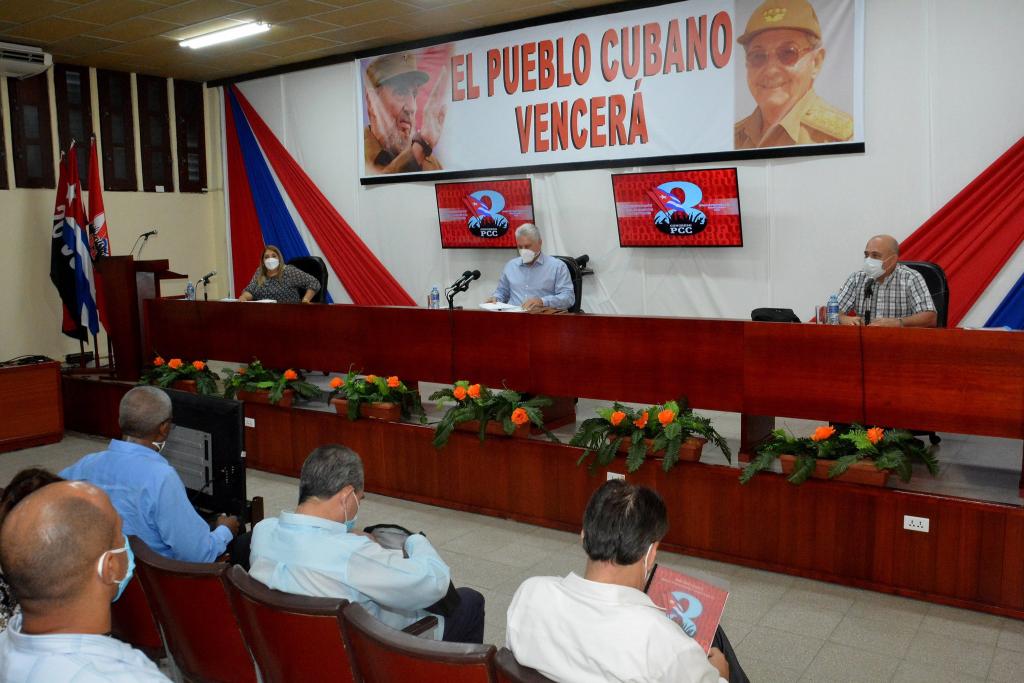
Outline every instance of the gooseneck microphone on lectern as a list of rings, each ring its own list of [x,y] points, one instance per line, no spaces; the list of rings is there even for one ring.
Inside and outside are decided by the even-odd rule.
[[[158,231],[154,229],[143,233],[138,236],[129,254],[133,255],[135,251],[135,247],[139,245],[139,251],[135,258],[140,259],[142,251],[149,238],[158,234]],[[140,239],[142,242],[140,247],[139,243]]]
[[[450,310],[454,309],[454,297],[459,293],[467,291],[471,281],[478,280],[481,275],[479,270],[468,271],[467,269],[458,280],[445,290],[445,294]]]
[[[864,288],[864,324],[869,325],[871,321],[874,307],[872,300],[873,291],[875,280],[869,277],[869,278]]]

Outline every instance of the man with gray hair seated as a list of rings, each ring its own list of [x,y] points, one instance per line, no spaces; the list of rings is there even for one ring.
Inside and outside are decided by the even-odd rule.
[[[439,625],[433,636],[447,641],[482,643],[484,626],[484,598],[479,592],[466,588],[457,589],[458,598],[448,597],[451,575],[449,568],[422,532],[407,535],[401,549],[386,549],[368,534],[353,530],[364,493],[364,468],[358,455],[347,447],[335,444],[318,447],[308,456],[301,470],[298,506],[294,512],[283,510],[277,518],[267,518],[255,526],[252,534],[250,575],[270,588],[294,594],[345,599],[361,605],[382,622],[399,631],[428,615],[428,609],[438,616]],[[446,605],[442,610],[435,607],[443,598]]]
[[[119,406],[119,423],[124,439],[113,439],[107,450],[88,455],[59,473],[64,479],[88,481],[106,492],[122,520],[125,534],[137,536],[156,552],[168,558],[192,562],[212,562],[223,553],[240,528],[238,518],[221,515],[213,532],[191,504],[179,475],[161,454],[172,427],[172,403],[167,393],[157,387],[139,386],[126,393]]]
[[[519,256],[511,260],[505,265],[497,287],[492,297],[488,299],[489,303],[500,302],[522,307],[527,310],[541,307],[567,309],[574,305],[575,295],[571,277],[567,266],[559,259],[542,254],[542,240],[536,225],[526,222],[516,229],[515,234]]]
[[[0,635],[0,680],[9,683],[46,683],[71,680],[77,683],[169,681],[144,654],[109,636],[111,625],[110,603],[117,600],[132,577],[134,561],[120,521],[107,496],[96,487],[80,482],[57,482],[38,489],[15,506],[4,521],[0,538],[0,558],[5,576],[18,596],[22,612],[13,618],[8,629]]]

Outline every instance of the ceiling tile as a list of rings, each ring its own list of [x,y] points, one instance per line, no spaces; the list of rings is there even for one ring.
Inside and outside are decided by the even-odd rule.
[[[157,35],[178,28],[176,24],[144,17],[132,18],[107,27],[93,29],[88,31],[89,35],[113,40],[130,41]]]
[[[391,20],[382,20],[362,24],[353,27],[341,28],[325,33],[319,34],[319,37],[343,43],[353,43],[371,39],[386,38],[393,36],[400,35],[406,27],[402,24]]]
[[[11,30],[9,34],[22,39],[27,39],[45,46],[72,36],[87,32],[92,29],[97,28],[95,24],[65,19],[58,17],[52,17],[25,24]]]
[[[152,12],[149,17],[184,25],[188,25],[227,15],[252,8],[231,0],[193,0],[190,2],[182,3]]]
[[[353,7],[358,5],[365,4],[368,0],[318,0],[319,2],[336,7],[344,8]],[[432,0],[436,3],[438,0]],[[453,0],[448,0],[446,1],[450,2]],[[429,2],[430,0],[425,0]]]
[[[108,51],[120,54],[139,56],[148,56],[168,54],[178,55],[180,59],[180,52],[185,48],[180,48],[176,41],[160,36],[152,37],[129,43],[125,43]]]
[[[116,41],[88,36],[78,35],[67,39],[53,43],[48,45],[47,50],[55,54],[79,56],[97,52],[122,45],[120,41]]]
[[[314,50],[331,49],[340,49],[343,47],[338,43],[331,41],[316,37],[305,37],[273,44],[262,47],[257,50],[258,53],[272,55],[278,57],[286,57],[295,55]]]
[[[402,18],[414,12],[409,6],[395,0],[373,0],[350,8],[335,11],[319,16],[318,19],[342,26],[348,27],[376,20],[398,18]]]
[[[22,23],[30,21],[74,8],[74,5],[58,0],[4,0],[0,5],[0,20],[7,22]]]
[[[61,13],[61,17],[107,25],[153,11],[158,8],[152,4],[143,0],[98,0],[94,2]]]
[[[333,7],[308,0],[288,0],[290,1],[270,6],[255,8],[247,8],[242,12],[232,15],[235,18],[250,20],[261,20],[272,24],[289,21],[293,19],[320,15],[334,11]]]

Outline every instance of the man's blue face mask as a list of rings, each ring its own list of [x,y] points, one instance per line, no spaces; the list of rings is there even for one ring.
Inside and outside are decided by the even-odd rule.
[[[135,565],[134,554],[130,546],[127,536],[123,535],[124,543],[122,547],[105,551],[100,557],[97,564],[97,572],[102,580],[103,576],[103,564],[108,555],[122,553],[126,553],[127,559],[127,566],[125,574],[118,582],[118,589],[112,601],[115,602],[120,598],[133,575]]]
[[[359,504],[359,499],[355,492],[354,488],[351,495],[355,496],[356,504],[356,512],[350,521],[347,517],[347,509],[344,509],[345,515],[345,519],[344,523],[348,532],[353,531],[358,514]]]

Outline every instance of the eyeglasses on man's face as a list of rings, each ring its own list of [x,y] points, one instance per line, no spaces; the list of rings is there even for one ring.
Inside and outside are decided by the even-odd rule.
[[[810,46],[802,48],[796,44],[792,43],[787,43],[777,47],[772,51],[760,49],[756,49],[747,53],[745,59],[748,67],[757,69],[762,68],[768,64],[773,53],[776,61],[783,66],[790,67],[794,65],[806,54],[812,51],[816,48]]]

